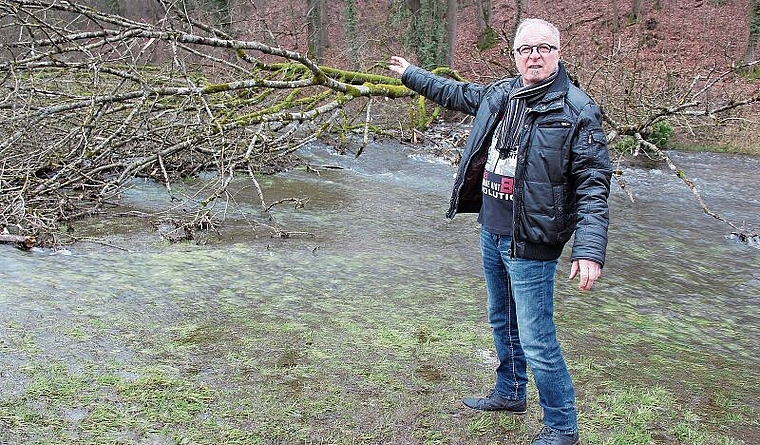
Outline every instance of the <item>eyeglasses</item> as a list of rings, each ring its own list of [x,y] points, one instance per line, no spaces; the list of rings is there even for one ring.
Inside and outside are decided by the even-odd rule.
[[[540,54],[549,54],[553,50],[559,50],[556,46],[551,45],[547,43],[543,43],[538,45],[522,45],[514,49],[514,53],[523,56],[528,56],[533,53],[534,47],[538,52]]]

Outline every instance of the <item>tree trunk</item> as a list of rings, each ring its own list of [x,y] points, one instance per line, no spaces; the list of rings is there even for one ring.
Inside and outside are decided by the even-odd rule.
[[[447,19],[445,15],[449,0],[406,0],[405,3],[411,14],[411,34],[408,38],[410,45],[415,51],[420,66],[429,69],[446,63],[447,57]]]
[[[491,0],[476,0],[477,27],[478,31],[478,40],[477,45],[478,49],[482,51],[492,48],[496,43],[496,34],[491,25],[490,21],[493,8]]]
[[[308,43],[308,56],[318,63],[324,62],[325,49],[329,46],[328,33],[327,7],[326,0],[307,0],[307,21]]]
[[[36,245],[36,241],[35,237],[31,236],[14,235],[6,234],[0,234],[0,243],[15,243],[20,247],[24,249],[29,249]]]
[[[446,57],[446,63],[449,67],[453,67],[456,46],[457,26],[457,0],[447,0],[446,15],[446,30],[448,46]]]
[[[516,0],[515,3],[516,8],[515,17],[515,23],[513,27],[511,39],[510,45],[514,42],[516,35],[517,29],[519,25],[523,18],[523,12],[527,2],[527,0]]]
[[[642,0],[633,0],[632,3],[631,12],[630,23],[637,23],[640,19],[641,12],[642,6]]]
[[[411,41],[411,46],[417,55],[418,63],[424,63],[424,58],[420,56],[419,49],[422,43],[420,36],[422,32],[420,28],[421,0],[406,0],[406,4],[411,14],[411,33],[410,37]]]
[[[620,11],[619,4],[618,0],[611,0],[612,8],[612,14],[611,27],[613,34],[617,34],[620,30]]]
[[[413,15],[417,15],[419,12],[421,8],[421,0],[406,0],[406,4],[409,9],[412,13]]]
[[[359,16],[358,11],[357,0],[344,0],[344,16],[346,41],[348,46],[349,56],[353,63],[353,70],[360,70],[360,55],[358,37]]]
[[[749,63],[757,61],[757,48],[760,41],[760,0],[750,0],[748,5],[749,9],[748,13],[749,19],[750,31],[743,61]]]

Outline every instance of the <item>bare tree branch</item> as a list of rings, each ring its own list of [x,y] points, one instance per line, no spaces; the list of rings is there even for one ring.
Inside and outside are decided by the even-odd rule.
[[[640,43],[630,42],[615,47],[610,55],[590,70],[587,88],[601,103],[604,111],[604,120],[609,128],[607,138],[612,147],[634,156],[644,155],[656,160],[663,160],[677,177],[689,188],[702,209],[706,214],[729,225],[735,231],[740,231],[739,225],[729,220],[708,206],[695,184],[683,169],[677,166],[664,150],[650,139],[658,128],[683,129],[687,134],[706,125],[716,126],[728,122],[741,122],[748,125],[757,125],[756,117],[745,111],[751,105],[760,103],[760,89],[757,84],[750,81],[742,82],[741,72],[759,63],[758,61],[721,68],[716,63],[711,67],[690,77],[664,70],[659,71],[650,65],[647,70],[639,70],[640,56]],[[615,175],[618,183],[632,201],[633,195],[621,175]]]

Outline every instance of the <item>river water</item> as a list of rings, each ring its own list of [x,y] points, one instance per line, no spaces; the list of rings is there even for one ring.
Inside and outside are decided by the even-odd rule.
[[[306,200],[302,209],[286,202],[273,207],[274,222],[262,219],[258,196],[244,176],[233,182],[221,236],[208,237],[205,243],[167,244],[152,230],[146,219],[108,217],[88,222],[78,231],[103,243],[80,243],[58,251],[42,249],[25,252],[4,244],[0,249],[0,397],[6,400],[24,393],[30,380],[25,367],[43,360],[59,361],[74,370],[92,363],[129,363],[153,359],[160,347],[145,340],[158,331],[174,332],[172,326],[202,326],[212,339],[225,337],[219,328],[244,311],[246,316],[336,328],[350,322],[368,325],[418,319],[422,314],[452,325],[464,322],[485,332],[482,280],[477,244],[478,227],[473,216],[459,215],[451,222],[444,218],[454,170],[447,162],[407,147],[376,143],[357,159],[317,145],[301,152],[320,173],[301,169],[259,179],[267,202],[294,197]],[[760,249],[728,237],[730,227],[702,213],[690,190],[661,164],[623,168],[623,177],[635,198],[635,203],[613,182],[608,259],[602,279],[592,293],[582,294],[565,281],[569,270],[567,249],[558,269],[557,312],[559,328],[571,361],[590,356],[599,363],[600,378],[670,388],[698,410],[711,411],[720,393],[744,409],[760,409],[760,353]],[[760,226],[760,159],[734,155],[672,152],[673,159],[695,181],[709,206],[730,220]],[[170,203],[162,186],[138,181],[122,198],[130,210],[155,210]],[[272,238],[258,220],[294,233],[289,239]],[[174,186],[177,194],[199,188],[199,183]],[[213,383],[211,366],[197,371]]]

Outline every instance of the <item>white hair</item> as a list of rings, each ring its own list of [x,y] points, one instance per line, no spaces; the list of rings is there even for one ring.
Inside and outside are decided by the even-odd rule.
[[[515,35],[515,43],[518,39],[518,38],[525,29],[529,27],[536,26],[548,29],[551,33],[554,39],[554,44],[560,49],[560,33],[557,27],[546,20],[534,18],[529,18],[521,21],[518,26]]]

